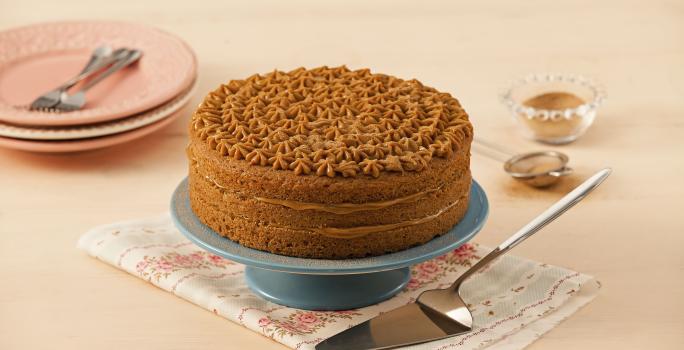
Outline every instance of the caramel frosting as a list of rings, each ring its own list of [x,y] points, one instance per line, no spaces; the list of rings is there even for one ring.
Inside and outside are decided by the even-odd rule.
[[[192,116],[191,133],[231,161],[243,161],[256,166],[270,167],[275,170],[291,171],[298,175],[334,176],[352,177],[362,175],[377,177],[386,172],[422,171],[433,157],[445,158],[460,147],[467,147],[464,142],[472,133],[472,127],[458,101],[450,95],[423,85],[418,80],[405,80],[382,74],[372,74],[368,68],[352,71],[343,66],[334,68],[322,67],[309,70],[301,68],[288,72],[275,71],[265,75],[254,75],[243,80],[233,80],[210,93]]]

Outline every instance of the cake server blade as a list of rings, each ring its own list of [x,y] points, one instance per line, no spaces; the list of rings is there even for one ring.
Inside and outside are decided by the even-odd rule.
[[[316,345],[315,350],[387,349],[432,341],[465,333],[471,329],[438,312],[432,310],[417,303],[412,303],[380,315],[340,333]]]

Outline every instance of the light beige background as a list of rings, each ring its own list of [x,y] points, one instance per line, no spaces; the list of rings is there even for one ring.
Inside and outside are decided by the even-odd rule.
[[[614,175],[586,201],[513,252],[597,276],[604,286],[596,300],[535,343],[531,349],[632,349],[684,347],[684,227],[682,223],[684,194],[684,4],[680,1],[466,1],[296,2],[160,1],[80,1],[0,0],[0,29],[47,20],[84,19],[116,19],[140,21],[176,33],[195,48],[200,62],[200,91],[205,92],[230,79],[279,68],[346,64],[353,68],[365,67],[407,78],[416,78],[458,97],[472,117],[478,135],[522,151],[547,147],[521,139],[496,96],[509,80],[529,72],[565,72],[585,74],[603,82],[610,96],[589,133],[576,143],[557,148],[570,155],[578,176],[548,191],[528,189],[507,178],[498,163],[474,154],[472,162],[473,174],[489,193],[492,209],[489,222],[476,240],[493,246],[554,201],[584,177],[606,164],[614,167]],[[279,349],[283,347],[87,256],[74,247],[79,234],[95,225],[165,212],[171,191],[185,175],[186,118],[146,139],[100,151],[58,156],[0,150],[0,349],[49,348],[84,349],[175,349],[240,348]]]

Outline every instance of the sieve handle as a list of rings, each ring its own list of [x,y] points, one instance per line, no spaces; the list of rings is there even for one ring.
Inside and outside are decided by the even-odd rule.
[[[473,149],[478,153],[491,158],[503,162],[505,162],[514,156],[514,153],[498,145],[480,138],[476,137],[472,140],[477,147],[478,148]]]

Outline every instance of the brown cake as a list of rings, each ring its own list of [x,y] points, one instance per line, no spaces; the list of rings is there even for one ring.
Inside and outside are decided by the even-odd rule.
[[[209,93],[193,115],[190,129],[189,160],[189,188],[192,208],[201,221],[220,234],[245,246],[288,256],[337,259],[378,255],[401,250],[424,243],[446,232],[462,218],[468,205],[471,177],[469,167],[472,127],[458,101],[447,93],[442,93],[415,80],[405,80],[382,74],[373,74],[367,69],[352,71],[343,66],[335,68],[298,69],[288,72],[277,71],[230,82]]]

